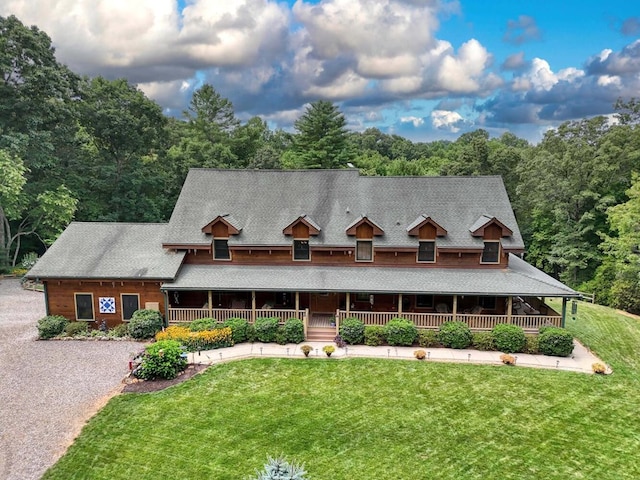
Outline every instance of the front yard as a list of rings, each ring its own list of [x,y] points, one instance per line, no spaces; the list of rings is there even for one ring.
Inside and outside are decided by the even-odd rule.
[[[640,477],[638,422],[640,374],[640,323],[604,308],[581,304],[578,321],[568,321],[566,326],[614,368],[613,376],[601,376],[521,368],[359,359],[341,360],[309,359],[305,360],[259,359],[217,365],[188,382],[155,394],[126,394],[115,398],[86,426],[78,440],[44,478],[148,479],[154,478],[243,479],[262,466],[268,455],[281,455],[305,464],[310,479],[400,479],[569,478],[628,479]]]

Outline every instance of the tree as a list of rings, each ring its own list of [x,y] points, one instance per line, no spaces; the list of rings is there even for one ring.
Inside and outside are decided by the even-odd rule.
[[[339,111],[338,107],[327,101],[320,100],[309,105],[304,113],[294,124],[297,133],[293,140],[293,152],[300,167],[307,168],[343,168],[353,157],[348,148],[345,116]]]

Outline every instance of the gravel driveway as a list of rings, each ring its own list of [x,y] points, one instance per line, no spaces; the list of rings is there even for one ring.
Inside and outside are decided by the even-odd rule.
[[[134,342],[96,341],[37,341],[36,323],[44,314],[44,299],[42,293],[22,290],[17,279],[0,279],[0,479],[7,480],[39,479],[43,474],[64,452],[78,434],[86,421],[112,396],[120,391],[127,367],[130,354],[141,349],[141,345]]]

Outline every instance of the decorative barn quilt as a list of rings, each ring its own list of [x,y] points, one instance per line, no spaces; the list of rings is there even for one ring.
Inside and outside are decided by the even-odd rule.
[[[101,314],[115,314],[116,312],[115,297],[99,297],[99,310]]]

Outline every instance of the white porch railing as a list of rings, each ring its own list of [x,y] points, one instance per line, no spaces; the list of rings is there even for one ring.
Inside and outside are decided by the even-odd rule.
[[[264,317],[278,317],[282,323],[291,318],[297,318],[303,321],[305,320],[305,310],[275,309],[256,309],[255,311],[251,309],[232,309],[216,308],[212,309],[204,308],[182,308],[170,307],[168,311],[168,324],[173,325],[191,322],[198,319],[210,317],[215,319],[219,322],[223,322],[231,318],[243,318],[250,322],[254,322],[254,311],[255,313],[255,318]]]

